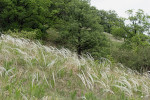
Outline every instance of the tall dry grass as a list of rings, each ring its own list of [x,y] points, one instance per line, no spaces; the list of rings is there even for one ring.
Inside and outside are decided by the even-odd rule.
[[[2,35],[0,39],[0,98],[7,100],[67,100],[76,99],[80,100],[84,99],[89,100],[149,100],[150,96],[150,78],[148,73],[145,73],[142,75],[136,71],[124,67],[120,64],[113,64],[107,59],[103,58],[99,61],[95,61],[89,54],[87,57],[82,57],[79,60],[77,54],[65,49],[58,50],[57,48],[44,46],[37,42],[36,43],[29,40],[23,39],[14,38],[8,35]]]

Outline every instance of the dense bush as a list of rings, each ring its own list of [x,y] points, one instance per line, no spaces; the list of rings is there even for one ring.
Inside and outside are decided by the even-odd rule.
[[[112,50],[112,55],[117,62],[119,62],[132,69],[137,70],[141,72],[145,71],[150,70],[150,55],[149,50],[150,52],[150,48],[149,46],[147,47],[139,47],[137,51],[135,52],[134,50],[120,49],[116,49]]]
[[[112,27],[111,29],[111,33],[115,38],[120,39],[120,38],[124,38],[125,41],[126,36],[126,32],[123,28],[117,27]]]
[[[40,38],[44,39],[45,37],[46,30],[48,29],[53,22],[54,20],[52,16],[55,14],[53,11],[49,10],[49,7],[51,7],[51,1],[47,0],[13,0],[1,0],[0,3],[0,26],[4,31],[18,29],[16,30],[22,31],[22,30],[26,31],[30,31],[37,30],[41,31],[44,34],[41,34]],[[39,32],[36,33],[39,34]]]

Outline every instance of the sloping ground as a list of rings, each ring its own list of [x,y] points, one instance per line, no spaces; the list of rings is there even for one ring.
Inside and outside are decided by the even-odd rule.
[[[121,64],[112,64],[106,59],[101,59],[101,61],[95,61],[89,56],[85,58],[78,59],[77,55],[65,49],[58,50],[57,48],[49,47],[44,46],[39,43],[35,43],[28,40],[22,39],[13,38],[9,36],[3,35],[0,39],[0,99],[3,100],[148,100],[150,97],[150,79],[147,73],[142,75],[135,71],[128,69],[124,68]]]
[[[111,34],[104,32],[104,33],[107,37],[108,39],[109,37],[110,41],[114,42],[123,43],[124,42],[123,38],[118,39],[116,38]]]

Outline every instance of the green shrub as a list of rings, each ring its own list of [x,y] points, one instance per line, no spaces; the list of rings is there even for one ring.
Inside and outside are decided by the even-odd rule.
[[[125,30],[123,28],[117,27],[112,27],[111,32],[114,37],[118,39],[125,38],[126,38],[126,34],[127,34]]]
[[[112,52],[112,57],[118,61],[119,62],[132,69],[137,70],[141,72],[145,71],[150,70],[150,55],[149,50],[150,52],[150,48],[149,46],[147,47],[138,47],[138,49],[136,51],[128,49],[113,49]]]

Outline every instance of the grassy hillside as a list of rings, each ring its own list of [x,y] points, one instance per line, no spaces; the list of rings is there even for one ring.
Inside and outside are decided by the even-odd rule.
[[[116,38],[111,34],[104,32],[104,33],[107,37],[109,39],[113,42],[123,43],[124,42],[123,38],[118,39]]]
[[[147,72],[142,75],[135,71],[125,68],[120,64],[113,64],[108,60],[103,58],[99,61],[94,61],[92,57],[88,56],[85,58],[78,59],[77,55],[65,49],[58,50],[57,48],[44,46],[39,43],[40,42],[35,43],[31,41],[23,39],[12,38],[12,37],[7,35],[3,35],[0,39],[0,96],[1,100],[148,100],[150,97],[150,79]]]

